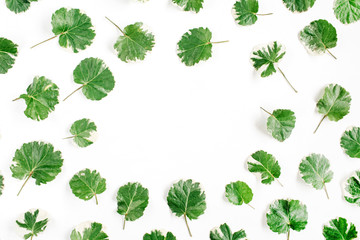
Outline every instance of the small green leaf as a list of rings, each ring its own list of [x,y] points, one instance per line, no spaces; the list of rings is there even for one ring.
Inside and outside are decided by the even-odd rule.
[[[312,22],[307,26],[300,32],[300,39],[305,46],[312,52],[316,53],[321,54],[325,53],[327,51],[332,57],[336,59],[336,57],[328,50],[337,46],[337,33],[335,27],[327,21],[321,19]]]
[[[282,49],[282,45],[277,43],[275,40],[272,44],[267,45],[267,46],[255,51],[253,51],[251,59],[252,63],[253,61],[253,66],[256,70],[261,72],[261,77],[267,77],[271,75],[277,71],[278,70],[282,75],[290,86],[296,93],[297,91],[291,84],[288,80],[284,73],[277,65],[281,59],[282,59],[286,52]]]
[[[334,219],[330,221],[330,226],[324,226],[323,231],[323,236],[324,236],[326,240],[351,240],[357,238],[357,233],[356,228],[354,224],[350,223],[349,222],[350,226],[348,224],[346,219],[339,217],[338,219]]]
[[[246,234],[244,230],[241,230],[237,232],[233,233],[232,232],[229,226],[225,223],[221,225],[220,225],[219,229],[220,231],[219,233],[218,229],[215,229],[210,232],[210,239],[213,240],[238,240],[246,238]]]
[[[347,24],[355,22],[359,20],[360,18],[360,0],[335,0],[334,11],[335,15],[338,20],[344,24]]]
[[[73,72],[74,82],[82,85],[65,98],[64,101],[76,92],[82,89],[82,91],[86,98],[93,100],[100,100],[108,95],[109,92],[112,91],[115,85],[115,81],[111,71],[106,65],[103,60],[96,58],[86,58],[80,62]]]
[[[324,115],[314,132],[315,134],[318,129],[325,118],[328,117],[328,119],[332,121],[336,121],[336,122],[340,120],[349,113],[351,101],[351,97],[349,93],[344,88],[339,85],[335,84],[331,84],[326,87],[322,98],[318,101],[317,105],[317,109],[319,113]]]
[[[88,119],[84,118],[85,119],[78,120],[73,123],[70,129],[70,133],[73,135],[64,139],[68,139],[73,138],[74,142],[80,147],[86,147],[92,144],[93,144],[93,142],[91,138],[96,132],[97,128],[95,124],[95,123]]]
[[[234,4],[233,9],[235,12],[235,19],[239,25],[245,26],[255,24],[258,18],[257,15],[259,9],[258,0],[239,0]]]
[[[29,9],[32,2],[36,2],[39,0],[5,0],[7,8],[13,12],[16,13],[24,12],[28,10]]]
[[[314,154],[314,153],[304,158],[303,159],[300,164],[299,169],[303,180],[307,183],[312,185],[316,190],[324,189],[328,199],[329,199],[329,197],[328,192],[326,187],[326,183],[328,183],[332,180],[333,176],[333,172],[330,169],[330,163],[328,159],[323,155],[319,154]]]
[[[203,8],[203,1],[205,0],[172,0],[173,3],[178,5],[179,7],[183,8],[184,11],[193,11],[197,13]]]
[[[247,162],[248,168],[249,171],[253,173],[260,173],[261,175],[261,179],[263,184],[270,184],[275,180],[282,186],[283,186],[278,179],[280,177],[281,171],[280,165],[273,155],[270,154],[264,151],[260,150],[252,154],[251,156],[254,161],[249,161]]]
[[[199,182],[194,182],[190,179],[185,181],[181,180],[174,184],[173,185],[168,192],[167,201],[169,207],[174,214],[179,217],[184,217],[187,228],[190,236],[192,236],[189,226],[187,222],[187,217],[191,220],[197,219],[205,212],[206,208],[206,204],[205,200],[206,200],[205,192],[201,188]]]
[[[272,204],[270,206],[269,211],[266,215],[268,225],[271,231],[279,234],[283,234],[287,233],[289,238],[291,229],[300,232],[298,231],[304,230],[307,224],[308,216],[307,210],[306,206],[302,204],[297,200],[277,200]]]
[[[355,176],[350,177],[347,181],[347,185],[346,185],[345,189],[347,193],[347,196],[345,196],[345,200],[350,203],[360,206],[360,171],[356,171],[356,172]]]
[[[212,37],[212,33],[208,28],[204,28],[200,27],[201,28],[197,28],[191,29],[183,35],[181,39],[178,43],[178,55],[182,62],[187,66],[193,66],[201,61],[205,61],[209,59],[212,55],[212,48],[213,44],[226,42],[228,41],[215,42],[211,42]]]
[[[5,38],[0,38],[0,74],[4,74],[8,72],[8,70],[12,68],[15,62],[15,58],[18,54],[18,45],[17,45],[10,40],[9,40]]]
[[[22,180],[26,178],[26,179],[18,194],[19,195],[21,191],[27,182],[32,176],[36,181],[36,185],[46,184],[47,183],[54,180],[57,175],[61,172],[61,168],[63,164],[63,160],[61,157],[61,151],[54,151],[53,145],[47,143],[41,142],[31,142],[23,144],[20,149],[16,150],[15,155],[12,161],[14,162],[11,166],[12,175],[14,178]]]
[[[157,230],[155,230],[150,233],[151,234],[147,233],[143,236],[143,240],[176,240],[176,238],[171,232],[167,232],[167,233],[165,236],[161,231]]]
[[[273,111],[273,113],[268,112],[268,111],[263,108],[260,108],[271,116],[268,117],[267,124],[267,129],[270,134],[277,140],[281,142],[285,141],[288,137],[289,138],[295,126],[296,120],[296,118],[294,112],[290,110],[284,109],[278,109]]]
[[[155,44],[155,40],[154,35],[143,28],[143,22],[137,22],[133,24],[126,26],[123,31],[121,28],[108,18],[107,18],[123,35],[119,37],[114,46],[114,48],[118,53],[119,59],[125,62],[132,61],[140,60],[144,60],[147,53],[152,51]]]
[[[31,47],[31,49],[41,44],[56,38],[59,37],[59,46],[66,48],[72,48],[74,53],[78,53],[80,49],[83,50],[90,46],[95,36],[96,35],[92,25],[91,20],[86,14],[81,13],[79,9],[71,9],[61,8],[55,12],[52,16],[52,22],[51,20],[52,28],[52,32],[56,35]]]
[[[73,194],[77,197],[86,201],[87,201],[95,197],[96,203],[97,204],[98,204],[98,200],[97,195],[103,193],[106,189],[106,179],[101,177],[99,173],[95,170],[91,171],[88,169],[84,169],[73,176],[69,183],[70,187],[72,190]]]
[[[360,128],[358,127],[353,127],[351,130],[345,131],[341,138],[341,139],[340,143],[342,148],[344,149],[346,154],[352,158],[360,158]]]
[[[249,203],[252,201],[253,197],[253,193],[251,189],[246,183],[241,181],[236,181],[238,182],[231,182],[230,184],[226,185],[225,191],[225,195],[229,201],[231,203],[235,205],[241,205],[244,203],[254,209]]]
[[[109,240],[109,238],[107,234],[103,231],[102,230],[102,224],[94,222],[93,221],[90,228],[86,228],[83,230],[83,234],[82,234],[75,229],[72,232],[70,236],[70,239],[73,240]]]
[[[283,0],[283,2],[288,9],[293,12],[304,12],[311,8],[314,4],[316,0]]]
[[[4,178],[0,173],[0,197],[2,195],[4,187]]]
[[[21,228],[27,229],[28,233],[24,235],[24,239],[30,239],[32,240],[34,236],[38,236],[38,234],[42,232],[46,229],[48,221],[48,218],[44,219],[40,221],[37,221],[39,211],[38,209],[33,212],[33,213],[30,211],[26,212],[24,216],[24,221],[23,223],[18,221],[16,221],[17,225]]]
[[[149,200],[149,196],[148,189],[143,187],[140,183],[129,183],[119,188],[117,195],[117,204],[118,208],[117,211],[120,215],[124,215],[123,229],[125,229],[125,225],[126,221],[134,221],[143,216],[145,210],[148,205]]]
[[[41,77],[35,77],[32,84],[28,86],[27,90],[27,94],[21,94],[19,98],[12,100],[15,101],[21,99],[25,100],[27,107],[24,112],[27,117],[38,121],[46,119],[48,117],[49,113],[55,110],[55,106],[60,102],[58,101],[59,91],[58,86],[48,79],[43,76]]]

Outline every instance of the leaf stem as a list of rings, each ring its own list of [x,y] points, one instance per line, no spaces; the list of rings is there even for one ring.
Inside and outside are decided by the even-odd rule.
[[[23,184],[17,195],[18,196],[19,196],[22,190],[28,181],[31,177],[33,173],[33,171],[30,172],[30,173]]]
[[[96,205],[98,205],[98,201],[97,194],[94,194],[96,202]]]
[[[63,101],[67,100],[68,98],[78,91],[84,87],[84,85],[81,86],[75,90],[64,99]]]
[[[335,56],[326,48],[326,50],[336,61],[337,59],[337,57]]]
[[[287,236],[287,240],[290,240],[290,231],[289,229]]]
[[[275,116],[271,113],[262,107],[259,108],[261,109],[268,114],[275,118]]]
[[[248,203],[247,205],[253,209],[254,210],[256,209],[251,205]]]
[[[76,136],[72,136],[63,138],[65,140],[66,139],[70,139],[75,137]]]
[[[207,44],[213,44],[226,43],[230,41],[228,40],[226,40],[224,41],[210,42]]]
[[[327,116],[328,115],[324,115],[323,117],[317,126],[314,132],[313,133],[315,134],[322,123],[323,121]]]
[[[292,85],[285,75],[283,71],[278,67],[277,66],[278,69],[285,79],[290,86],[295,92],[295,93],[299,93],[298,92]]]
[[[190,228],[188,224],[186,213],[184,213],[184,218],[187,229],[190,236],[191,238],[192,236],[192,234]]]
[[[54,36],[39,43],[34,45],[34,46],[31,47],[31,49],[46,42],[51,40],[57,37],[59,35],[56,35]]]
[[[276,177],[275,180],[279,183],[281,187],[285,187],[284,186]]]
[[[254,15],[261,16],[266,16],[274,14],[272,13],[261,14],[257,13]]]
[[[324,188],[327,198],[330,199],[329,196],[326,185],[324,182]]]
[[[16,98],[12,100],[13,102],[21,99],[19,96],[18,98]]]
[[[30,239],[31,240],[33,240],[33,236],[35,235],[32,235]]]
[[[126,35],[120,27],[107,17],[105,17],[108,21],[112,23],[125,37]]]
[[[124,217],[123,226],[123,230],[125,230],[126,220],[126,214]]]

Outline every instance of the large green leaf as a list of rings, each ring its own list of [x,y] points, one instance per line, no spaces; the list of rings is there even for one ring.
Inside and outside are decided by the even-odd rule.
[[[203,28],[202,27],[198,28],[190,29],[187,33],[186,32],[178,43],[178,55],[183,63],[187,66],[193,66],[201,61],[205,61],[209,59],[212,55],[212,48],[213,44],[218,43],[226,42],[228,41],[215,42],[211,42],[212,36],[212,32],[207,28]]]
[[[353,127],[353,128],[347,131],[345,131],[341,138],[341,139],[340,143],[342,148],[344,149],[346,154],[351,157],[354,158],[360,158],[360,128],[358,127]]]
[[[360,18],[360,0],[335,0],[334,11],[336,18],[343,23],[346,24],[352,23],[358,21]]]
[[[219,229],[215,229],[210,232],[210,239],[213,240],[238,240],[246,238],[246,234],[244,230],[242,230],[238,231],[234,233],[233,234],[229,226],[225,223],[221,225],[220,225]]]
[[[351,101],[351,97],[349,93],[344,88],[339,85],[335,84],[330,84],[325,88],[324,93],[322,97],[317,104],[317,109],[319,113],[324,115],[314,132],[315,133],[318,129],[322,122],[327,116],[329,120],[338,122],[340,120],[349,113]]]
[[[347,185],[346,185],[345,189],[347,193],[347,196],[345,196],[345,200],[350,203],[360,206],[360,171],[356,171],[356,172],[355,176],[350,177],[347,181]]]
[[[231,182],[230,184],[226,185],[225,191],[225,195],[229,202],[235,205],[241,205],[245,203],[246,204],[253,208],[249,203],[252,201],[253,197],[253,193],[251,189],[246,183],[241,181],[236,181],[238,182]]]
[[[157,230],[155,230],[150,233],[151,234],[147,233],[143,236],[143,240],[176,240],[176,238],[171,232],[167,232],[167,233],[165,236],[161,231]]]
[[[293,12],[304,12],[311,8],[314,4],[316,0],[283,0],[283,2],[288,9]]]
[[[28,10],[29,9],[32,2],[36,2],[39,0],[5,0],[7,8],[12,11],[16,13],[24,12]]]
[[[357,233],[355,225],[351,223],[348,224],[346,219],[339,217],[338,219],[334,219],[330,221],[330,226],[324,226],[323,231],[323,236],[324,236],[326,240],[351,240],[357,238]]]
[[[31,142],[23,144],[20,149],[16,150],[15,155],[12,161],[14,162],[10,168],[12,172],[13,177],[21,180],[26,179],[23,185],[18,194],[19,195],[21,191],[27,182],[31,177],[35,179],[37,185],[45,184],[55,179],[56,176],[61,172],[61,168],[63,164],[63,160],[61,157],[61,151],[54,151],[53,145],[47,143],[41,142]]]
[[[181,180],[174,184],[173,185],[168,192],[167,201],[169,207],[174,214],[179,217],[183,216],[185,220],[188,230],[190,237],[192,235],[187,222],[187,218],[191,220],[197,219],[201,215],[205,213],[206,207],[206,197],[204,192],[201,188],[199,182],[194,182],[190,179],[185,181]]]
[[[198,13],[203,6],[203,1],[205,0],[172,0],[172,2],[176,4],[182,8],[183,8],[184,11],[193,11],[197,13]]]
[[[35,212],[29,211],[24,214],[24,222],[16,221],[17,225],[21,228],[22,228],[26,229],[27,233],[24,235],[24,239],[30,239],[32,240],[34,236],[38,236],[38,234],[42,232],[46,229],[48,221],[48,218],[38,221],[37,220],[39,212],[38,208],[37,210],[33,211]]]
[[[96,58],[86,58],[80,62],[73,72],[74,82],[82,85],[74,91],[64,99],[64,101],[77,91],[82,90],[85,97],[91,100],[100,100],[108,95],[109,92],[112,91],[115,85],[115,81],[111,71],[106,65],[103,60]]]
[[[300,39],[305,46],[311,51],[315,53],[322,54],[327,51],[332,57],[337,58],[328,50],[337,46],[337,33],[335,27],[326,20],[321,19],[312,22],[307,26],[300,32]]]
[[[276,233],[281,234],[287,233],[289,240],[290,230],[298,231],[304,230],[307,224],[308,216],[307,210],[306,206],[302,204],[297,200],[277,200],[272,204],[270,206],[269,211],[266,215],[268,225],[271,230]]]
[[[55,106],[60,102],[58,101],[59,91],[58,86],[48,79],[43,76],[41,77],[35,77],[32,84],[28,86],[27,90],[27,94],[21,94],[19,98],[13,100],[15,101],[20,99],[24,99],[26,103],[27,107],[24,112],[27,117],[38,121],[46,119],[48,117],[49,113],[55,110]]]
[[[70,133],[73,135],[71,137],[67,137],[66,139],[73,138],[74,142],[80,147],[86,147],[92,144],[93,144],[93,140],[91,138],[96,132],[97,128],[95,124],[95,123],[88,119],[84,118],[85,119],[78,120],[73,123],[70,129]]]
[[[333,176],[333,172],[330,169],[330,163],[328,159],[323,155],[319,154],[315,154],[313,153],[306,157],[302,159],[302,160],[299,166],[300,173],[302,177],[303,180],[307,183],[312,185],[316,190],[324,189],[328,198],[329,198],[329,196],[326,187],[326,183],[328,183],[332,180]]]
[[[4,178],[0,173],[0,197],[2,195],[4,187]]]
[[[244,26],[250,25],[254,24],[257,20],[258,19],[257,14],[259,9],[258,0],[239,0],[234,4],[233,8],[235,12],[235,18],[238,24]]]
[[[106,179],[101,177],[99,173],[95,170],[91,171],[89,169],[85,169],[81,171],[80,171],[73,176],[69,183],[70,187],[72,190],[73,194],[77,197],[86,201],[87,201],[95,197],[96,203],[97,204],[98,204],[98,200],[97,195],[103,193],[106,189]]]
[[[248,170],[253,173],[260,173],[261,175],[261,182],[265,184],[271,184],[275,179],[282,186],[283,186],[278,179],[280,177],[281,171],[280,165],[273,155],[270,154],[262,150],[256,152],[251,155],[252,159],[250,162],[249,160],[247,164],[248,166]]]
[[[267,123],[267,129],[270,134],[277,140],[281,142],[285,141],[288,137],[289,138],[295,126],[296,120],[296,118],[294,112],[290,110],[286,109],[279,109],[275,110],[271,113],[266,110],[262,108],[260,108],[270,115],[268,118]]]
[[[126,221],[134,221],[143,216],[145,210],[148,205],[149,200],[149,196],[148,189],[143,187],[140,183],[129,183],[119,188],[117,195],[117,207],[118,205],[117,211],[120,215],[124,215],[123,227],[125,230],[125,225]]]
[[[72,232],[70,236],[70,239],[73,240],[109,240],[109,238],[107,234],[102,230],[102,224],[94,222],[93,221],[90,228],[86,228],[84,229],[82,234],[75,229]]]
[[[137,22],[133,24],[126,26],[123,30],[117,25],[109,19],[107,19],[117,27],[123,35],[119,37],[114,45],[114,49],[118,52],[119,59],[125,62],[132,61],[140,60],[144,60],[147,53],[151,51],[155,44],[155,39],[153,34],[143,28],[143,22]]]
[[[10,40],[9,40],[5,38],[0,38],[0,74],[4,74],[8,72],[8,70],[12,68],[15,62],[15,58],[18,54],[18,45],[17,45]]]

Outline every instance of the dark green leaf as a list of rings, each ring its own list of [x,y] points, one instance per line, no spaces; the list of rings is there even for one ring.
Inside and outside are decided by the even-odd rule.
[[[21,180],[26,179],[22,187],[19,192],[19,195],[26,183],[31,177],[35,179],[37,185],[45,184],[55,179],[56,176],[61,172],[61,168],[63,164],[63,160],[61,157],[61,151],[54,151],[53,145],[47,143],[41,142],[31,142],[23,144],[20,149],[16,150],[15,155],[13,159],[13,163],[10,168],[12,172],[13,177]]]
[[[358,21],[360,18],[360,0],[335,0],[334,11],[336,18],[343,23],[346,24],[352,23]]]
[[[225,195],[229,201],[230,202],[235,205],[242,205],[243,203],[247,204],[251,207],[249,204],[252,201],[253,197],[253,193],[251,189],[246,183],[241,181],[236,181],[238,182],[231,182],[230,184],[226,185],[225,194]]]
[[[73,240],[109,240],[109,239],[108,235],[104,232],[102,230],[102,224],[94,222],[93,221],[90,228],[86,228],[83,230],[83,234],[74,229],[71,234],[70,239]]]
[[[70,129],[70,132],[73,136],[67,138],[73,138],[75,143],[80,147],[86,147],[92,144],[93,144],[93,142],[91,138],[96,132],[97,128],[95,124],[95,123],[88,119],[83,118],[85,119],[78,120],[73,123]]]
[[[8,72],[8,70],[12,68],[14,63],[15,63],[15,58],[18,54],[18,49],[17,51],[18,46],[10,40],[9,40],[5,38],[0,38],[0,74],[4,74]]]
[[[88,170],[90,169],[86,169],[79,172],[73,176],[69,183],[73,193],[75,196],[86,201],[92,199],[94,196],[96,200],[96,204],[98,204],[98,202],[97,195],[103,193],[106,189],[106,179],[101,177],[99,173],[96,170],[92,171]]]
[[[238,240],[246,238],[246,234],[244,230],[241,230],[237,232],[233,233],[232,232],[228,225],[225,223],[221,225],[220,224],[219,230],[221,231],[218,231],[218,229],[215,229],[210,232],[210,239],[213,240]]]
[[[35,77],[32,84],[28,86],[27,90],[27,94],[21,94],[20,97],[14,100],[23,99],[25,100],[27,107],[24,112],[27,117],[38,121],[46,119],[48,117],[49,113],[55,110],[55,106],[60,102],[58,101],[59,91],[58,86],[48,79],[43,76],[41,77]]]
[[[283,0],[283,2],[288,9],[293,12],[304,12],[308,10],[309,8],[313,7],[314,4],[316,0]]]
[[[24,239],[28,239],[30,238],[32,240],[34,236],[38,236],[38,234],[42,232],[46,229],[48,221],[48,218],[44,219],[40,221],[37,221],[39,211],[38,209],[33,212],[33,213],[29,211],[25,213],[24,217],[24,221],[23,223],[18,221],[16,221],[17,225],[22,228],[26,229],[28,232],[28,233],[24,235]]]
[[[233,8],[235,12],[235,18],[238,24],[244,26],[250,25],[254,24],[257,20],[258,19],[257,14],[259,9],[258,0],[240,0],[235,3]]]
[[[167,232],[167,233],[165,236],[161,231],[157,230],[155,230],[150,233],[151,234],[146,233],[143,237],[143,240],[176,240],[176,238],[171,232]]]
[[[183,8],[184,11],[193,11],[197,13],[198,13],[203,6],[203,0],[172,0],[172,2]]]
[[[356,171],[356,172],[355,176],[350,177],[347,181],[347,184],[345,188],[346,192],[348,193],[346,197],[345,195],[345,200],[350,203],[360,206],[360,171]]]
[[[267,124],[267,129],[270,134],[277,140],[281,142],[285,141],[288,137],[289,138],[295,126],[296,120],[296,118],[294,112],[290,110],[284,109],[279,109],[275,110],[271,113],[262,108],[262,109],[271,116],[268,117]]]
[[[341,143],[340,141],[341,146],[345,151],[345,153],[349,156],[353,158],[360,158],[360,128],[358,127],[353,127],[351,130],[345,131],[341,138]]]
[[[281,171],[280,165],[273,155],[267,153],[267,152],[261,150],[252,154],[251,156],[254,161],[248,161],[248,170],[253,173],[260,173],[261,175],[262,183],[266,184],[270,184],[276,179],[282,187],[282,185],[278,179],[280,177]]]
[[[324,226],[323,231],[323,236],[324,236],[326,240],[351,240],[356,238],[357,237],[357,233],[356,228],[354,224],[350,223],[349,222],[350,226],[348,226],[347,220],[343,218],[339,217],[338,219],[334,219],[330,221],[330,226]]]
[[[8,8],[10,10],[16,13],[24,12],[28,10],[32,2],[36,2],[39,0],[5,0],[6,4],[6,5]]]

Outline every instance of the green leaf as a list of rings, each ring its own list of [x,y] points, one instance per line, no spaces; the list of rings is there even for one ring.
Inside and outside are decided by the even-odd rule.
[[[351,130],[345,131],[341,138],[341,139],[340,143],[342,148],[344,149],[346,154],[352,158],[360,158],[360,128],[358,127],[353,127]]]
[[[277,140],[281,142],[285,141],[288,137],[289,138],[295,126],[296,120],[296,118],[294,112],[290,110],[284,109],[278,109],[273,111],[273,113],[268,112],[268,111],[263,108],[260,108],[271,116],[268,117],[267,124],[267,129],[270,134]]]
[[[143,240],[176,240],[176,238],[171,232],[167,232],[166,237],[161,231],[157,230],[155,230],[150,233],[151,234],[146,233],[143,237]]]
[[[106,65],[103,60],[96,58],[87,58],[82,60],[79,65],[75,69],[73,73],[74,82],[78,84],[82,84],[82,85],[65,98],[64,101],[76,92],[82,89],[82,91],[86,98],[93,100],[100,100],[108,95],[109,92],[112,91],[115,85],[115,81],[111,71]]]
[[[52,22],[51,20],[52,28],[52,32],[56,35],[31,47],[33,48],[39,45],[55,38],[59,36],[59,45],[65,48],[69,48],[71,47],[74,53],[78,53],[80,49],[83,50],[90,46],[95,36],[96,35],[92,25],[91,20],[86,14],[81,13],[79,9],[71,9],[61,8],[55,12],[52,16]]]
[[[134,221],[143,216],[145,210],[148,205],[149,197],[148,189],[143,187],[140,183],[129,183],[119,188],[117,195],[117,205],[118,207],[117,211],[120,215],[124,215],[123,229],[125,229],[125,225],[126,221]]]
[[[82,234],[75,229],[72,232],[70,236],[70,239],[73,240],[109,240],[109,239],[108,235],[104,232],[102,230],[102,224],[94,222],[93,221],[90,228],[86,228],[83,230],[83,234]]]
[[[233,8],[235,12],[235,19],[239,25],[245,26],[255,24],[258,18],[257,15],[259,9],[258,0],[240,0],[235,3]]]
[[[334,7],[334,11],[336,18],[344,24],[347,24],[355,22],[359,20],[360,18],[360,0],[336,0],[335,3]]]
[[[331,84],[326,87],[322,98],[318,101],[317,105],[317,109],[319,113],[324,115],[314,132],[315,134],[318,129],[325,118],[328,117],[328,119],[332,121],[336,121],[336,122],[340,120],[349,113],[351,101],[351,97],[349,93],[344,88],[339,85],[335,84]]]
[[[304,12],[311,8],[314,4],[316,0],[283,0],[283,2],[288,9],[293,12]]]
[[[49,113],[55,110],[55,106],[59,103],[58,99],[59,93],[59,87],[50,80],[43,76],[39,77],[35,77],[32,84],[28,86],[27,90],[27,94],[21,94],[19,98],[14,99],[13,101],[16,101],[20,99],[24,99],[27,106],[26,110],[24,112],[27,117],[38,121],[46,119],[48,117]]]
[[[215,42],[211,42],[212,34],[208,28],[203,28],[202,27],[198,28],[190,29],[187,33],[186,32],[178,43],[178,55],[182,62],[187,66],[193,66],[201,61],[205,61],[209,59],[212,55],[212,48],[213,44],[226,42],[228,41]]]
[[[287,233],[289,240],[290,231],[291,229],[300,232],[298,231],[304,230],[307,224],[308,216],[307,210],[306,206],[302,204],[297,200],[277,200],[272,204],[270,206],[269,211],[266,215],[267,219],[267,223],[270,229],[271,230],[276,233],[281,234]]]
[[[197,13],[203,8],[203,1],[205,0],[172,0],[173,3],[178,5],[179,7],[183,8],[184,11],[193,11]]]
[[[348,196],[345,196],[345,200],[350,203],[360,206],[360,171],[356,171],[356,172],[355,176],[350,177],[347,181],[347,185],[346,185],[345,189],[348,194]]]
[[[244,230],[241,230],[237,232],[233,233],[232,232],[228,225],[225,222],[224,224],[220,225],[219,229],[220,231],[219,233],[218,229],[215,229],[210,232],[210,239],[213,240],[238,240],[246,238],[246,234]]]
[[[252,201],[253,197],[253,193],[251,189],[246,183],[241,181],[236,181],[238,182],[231,182],[230,184],[226,185],[225,191],[225,195],[229,201],[231,203],[235,205],[241,205],[244,203],[248,205],[252,208],[254,209],[249,203]]]
[[[314,153],[304,158],[303,158],[299,166],[300,173],[302,177],[303,180],[307,183],[312,185],[316,190],[324,189],[328,199],[329,199],[329,197],[326,186],[326,183],[328,183],[332,180],[333,176],[333,172],[330,169],[330,163],[328,159],[323,155],[319,154],[314,154]]]
[[[18,54],[18,45],[12,42],[12,41],[5,38],[0,38],[0,74],[4,74],[8,72],[8,70],[12,68],[15,62],[15,58]]]
[[[133,24],[126,26],[123,31],[121,28],[108,18],[107,19],[113,24],[114,24],[123,35],[119,37],[114,46],[114,48],[118,53],[119,59],[125,62],[132,61],[140,60],[144,60],[147,52],[151,52],[155,44],[155,39],[154,35],[143,28],[143,22],[137,22]]]
[[[187,222],[187,217],[191,220],[197,219],[205,212],[206,208],[206,204],[205,200],[206,200],[205,192],[201,188],[199,182],[194,182],[190,179],[185,181],[181,180],[174,184],[173,185],[168,192],[167,201],[169,207],[174,214],[179,217],[183,216],[190,236],[192,236],[189,226]]]
[[[296,93],[297,91],[291,84],[288,80],[284,73],[277,65],[281,59],[282,59],[286,52],[282,49],[282,45],[277,43],[275,40],[273,43],[266,46],[256,51],[253,51],[253,55],[251,58],[252,63],[253,61],[253,66],[256,70],[261,72],[261,77],[267,77],[271,75],[277,71],[278,70],[282,75],[290,86]]]
[[[23,228],[29,231],[28,233],[24,235],[24,239],[28,239],[30,238],[32,240],[34,236],[38,236],[38,234],[42,232],[46,229],[48,221],[48,218],[41,220],[42,221],[37,221],[38,213],[39,215],[39,211],[38,209],[33,212],[33,213],[29,211],[25,213],[24,217],[24,221],[23,223],[18,221],[16,221],[17,225],[21,228]]]
[[[2,195],[4,187],[4,178],[0,173],[0,197]]]
[[[63,160],[61,157],[61,151],[54,151],[53,145],[47,143],[41,142],[31,142],[23,144],[21,148],[16,150],[15,155],[12,161],[14,162],[11,166],[12,175],[14,178],[22,180],[26,178],[26,179],[18,194],[19,195],[21,191],[27,182],[31,177],[35,179],[37,185],[45,184],[55,179],[56,176],[61,172],[61,168],[63,164]]]
[[[73,138],[74,142],[80,147],[86,147],[92,144],[93,144],[93,142],[91,138],[96,132],[97,128],[95,124],[95,123],[88,119],[84,118],[85,119],[78,120],[73,123],[70,129],[70,133],[73,135],[70,137],[64,138],[66,139]]]
[[[39,0],[5,0],[7,8],[13,12],[16,13],[24,12],[28,10],[29,9],[32,2],[36,2]]]
[[[280,165],[273,155],[270,154],[264,151],[260,150],[252,154],[251,156],[254,161],[249,161],[247,162],[248,168],[249,171],[253,173],[260,173],[261,175],[261,182],[264,184],[270,184],[275,180],[282,186],[283,186],[278,179],[280,177],[281,171]]]
[[[300,39],[305,46],[312,52],[319,54],[323,54],[327,51],[332,57],[336,59],[336,57],[328,50],[337,46],[337,33],[335,27],[326,20],[321,20],[321,19],[312,22],[307,26],[300,32]]]
[[[99,173],[95,170],[91,171],[88,169],[84,169],[73,176],[69,183],[70,187],[72,190],[73,194],[77,197],[86,201],[87,201],[95,197],[96,203],[97,204],[98,204],[98,200],[97,195],[103,193],[106,189],[106,179],[101,177]]]
[[[324,236],[326,240],[351,240],[356,238],[357,237],[357,233],[356,228],[354,224],[350,223],[349,222],[350,226],[348,224],[346,219],[339,217],[338,219],[334,219],[330,221],[330,226],[324,226],[323,231],[323,236]]]

